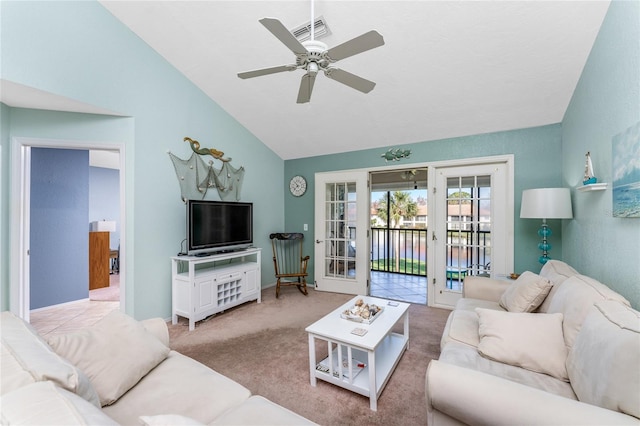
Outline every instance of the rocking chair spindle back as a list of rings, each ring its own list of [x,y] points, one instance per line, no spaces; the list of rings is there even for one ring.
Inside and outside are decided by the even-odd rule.
[[[304,295],[308,294],[306,281],[307,273],[307,266],[310,256],[303,256],[303,241],[304,237],[302,233],[271,233],[270,237],[272,244],[275,275],[277,279],[276,290],[276,297],[279,297],[281,286],[286,286],[295,285]]]

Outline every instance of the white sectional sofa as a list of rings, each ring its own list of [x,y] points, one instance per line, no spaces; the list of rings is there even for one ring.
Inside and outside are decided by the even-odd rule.
[[[0,401],[2,424],[75,425],[83,424],[102,425],[118,424],[127,425],[190,425],[204,424],[245,425],[291,425],[314,424],[308,420],[260,396],[252,396],[248,389],[198,362],[169,349],[169,337],[166,324],[161,318],[139,322],[118,311],[113,311],[92,327],[78,332],[48,337],[47,342],[27,323],[9,312],[2,312],[0,316],[2,344],[1,348]]]
[[[627,300],[598,281],[580,274],[564,262],[552,260],[544,265],[539,275],[527,272],[514,281],[477,277],[465,277],[463,297],[449,316],[442,338],[440,359],[430,362],[426,375],[426,389],[428,425],[587,425],[640,424],[640,313],[631,308]]]

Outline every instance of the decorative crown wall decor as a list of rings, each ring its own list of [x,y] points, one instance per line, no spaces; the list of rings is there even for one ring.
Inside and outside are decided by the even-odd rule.
[[[245,169],[241,167],[237,169],[231,166],[231,158],[225,158],[223,152],[213,148],[201,148],[199,142],[185,136],[184,141],[189,143],[193,152],[190,158],[186,160],[181,159],[169,151],[167,151],[174,166],[180,187],[183,202],[189,199],[204,199],[209,188],[216,188],[221,200],[226,201],[239,201],[241,197],[241,190]],[[219,170],[215,168],[211,159],[207,163],[201,158],[206,155],[210,155],[214,159],[223,162]]]

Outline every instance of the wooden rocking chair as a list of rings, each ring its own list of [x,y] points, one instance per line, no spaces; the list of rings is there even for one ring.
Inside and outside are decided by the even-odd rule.
[[[307,273],[307,266],[310,256],[303,256],[302,254],[304,237],[302,233],[273,233],[269,236],[272,243],[275,274],[277,279],[276,290],[276,298],[279,297],[281,286],[295,285],[304,295],[308,294],[306,281]]]

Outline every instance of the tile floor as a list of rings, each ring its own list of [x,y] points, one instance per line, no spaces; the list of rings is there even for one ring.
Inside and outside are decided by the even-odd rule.
[[[92,325],[111,311],[119,308],[120,301],[101,301],[85,299],[35,310],[30,312],[30,323],[38,332],[42,336],[44,336],[75,331]],[[115,274],[110,276],[110,286],[119,285],[119,276]],[[99,294],[104,288],[90,292],[93,294]]]
[[[378,297],[412,303],[426,305],[427,301],[427,278],[425,277],[382,272],[377,272],[371,271],[371,288],[370,292],[371,296]]]
[[[30,323],[38,332],[42,336],[44,336],[75,331],[94,324],[112,310],[119,309],[119,302],[97,301],[92,301],[87,299],[54,306],[54,307],[33,311],[30,314]]]

